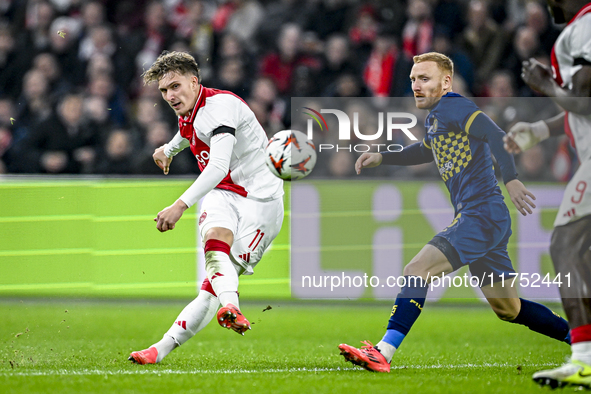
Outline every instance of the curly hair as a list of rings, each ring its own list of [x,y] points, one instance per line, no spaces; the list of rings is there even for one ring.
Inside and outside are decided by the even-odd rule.
[[[148,85],[154,82],[158,82],[163,77],[170,73],[178,73],[182,75],[195,75],[200,83],[200,72],[198,64],[192,56],[186,52],[168,51],[163,51],[159,56],[151,67],[142,74],[143,82]]]
[[[454,66],[452,60],[447,56],[437,52],[429,52],[423,54],[414,56],[413,61],[415,64],[423,62],[432,61],[437,64],[439,69],[450,74],[453,78],[454,70]]]

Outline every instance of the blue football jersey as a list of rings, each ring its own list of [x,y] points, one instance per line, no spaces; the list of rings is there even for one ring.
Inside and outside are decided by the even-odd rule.
[[[486,141],[470,134],[470,128],[476,116],[482,112],[472,101],[456,93],[450,92],[443,96],[436,106],[432,108],[425,121],[427,133],[422,143],[426,148],[431,149],[440,174],[450,193],[451,202],[457,212],[469,203],[490,198],[502,198],[502,194],[497,182],[494,170],[490,147]]]

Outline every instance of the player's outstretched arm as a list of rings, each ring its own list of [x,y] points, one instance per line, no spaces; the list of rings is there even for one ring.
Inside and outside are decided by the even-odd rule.
[[[380,165],[382,161],[382,154],[374,152],[365,152],[358,158],[355,164],[355,172],[360,175],[361,169],[366,168],[371,168],[376,167]]]
[[[534,195],[530,191],[526,189],[522,182],[517,179],[513,179],[505,184],[507,190],[510,196],[511,200],[519,212],[524,216],[528,214],[532,214],[531,208],[536,208],[536,205],[531,201],[536,199]]]
[[[168,158],[164,152],[165,147],[164,145],[154,150],[153,159],[156,165],[163,170],[163,172],[166,176],[169,172],[169,168],[171,161],[172,163],[173,156],[169,157]]]

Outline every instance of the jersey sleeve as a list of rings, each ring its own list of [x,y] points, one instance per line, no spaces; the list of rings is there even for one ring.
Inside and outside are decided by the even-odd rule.
[[[210,138],[221,131],[236,130],[240,121],[241,107],[241,101],[237,98],[229,94],[221,94],[208,98],[207,104],[209,111],[203,113],[202,117],[197,116],[194,122],[195,128],[200,130],[205,136]]]
[[[480,110],[472,115],[466,129],[466,132],[487,142],[500,167],[503,180],[505,184],[517,178],[517,173],[513,156],[504,149],[503,143],[503,139],[506,134],[496,123]]]
[[[177,155],[181,151],[190,146],[190,142],[186,139],[181,136],[180,132],[177,132],[173,138],[170,142],[164,145],[164,152],[167,157],[171,157]]]
[[[585,14],[579,22],[574,25],[568,41],[568,45],[571,49],[571,56],[573,57],[575,66],[587,64],[587,65],[591,64],[591,14]],[[580,68],[575,67],[573,71],[576,72]]]
[[[405,166],[422,164],[432,162],[434,159],[430,146],[426,144],[424,140],[405,147],[399,152],[380,152],[382,155],[382,164],[389,165],[401,165]]]

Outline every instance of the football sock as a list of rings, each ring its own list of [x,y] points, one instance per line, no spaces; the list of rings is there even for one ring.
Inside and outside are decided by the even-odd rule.
[[[382,339],[375,347],[384,355],[387,361],[390,362],[396,349],[398,348],[414,323],[419,316],[424,305],[428,289],[427,283],[420,277],[407,275],[405,278],[405,285],[398,295],[394,304],[387,328],[387,332]]]
[[[213,318],[216,314],[219,302],[216,296],[202,288],[197,297],[183,309],[172,326],[163,337],[161,341],[153,345],[158,351],[157,363],[159,362],[174,349],[183,344],[206,326]]]
[[[234,266],[229,257],[230,247],[227,243],[217,240],[208,240],[205,245],[205,266],[209,280],[214,291],[218,296],[222,305],[225,306],[231,303],[239,308],[237,291],[238,289],[238,275]]]
[[[527,326],[531,330],[547,336],[570,344],[569,326],[567,321],[545,306],[537,303],[520,298],[521,304],[521,309],[518,316],[510,322]]]
[[[591,325],[584,325],[582,326],[576,327],[571,330],[572,340],[572,359],[583,362],[591,366]]]

